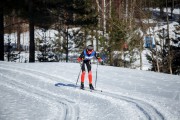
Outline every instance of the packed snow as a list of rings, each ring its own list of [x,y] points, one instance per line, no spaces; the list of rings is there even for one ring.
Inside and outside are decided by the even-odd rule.
[[[76,82],[80,71],[80,65],[77,63],[63,63],[59,62],[55,63],[24,63],[2,62],[1,60],[0,65],[0,120],[180,120],[180,76],[138,70],[108,66],[104,66],[95,64],[92,64],[93,78],[93,83],[95,86],[96,74],[97,70],[97,76],[96,91],[89,91],[88,85],[87,72],[85,83],[86,90],[79,90],[80,80],[76,86]]]

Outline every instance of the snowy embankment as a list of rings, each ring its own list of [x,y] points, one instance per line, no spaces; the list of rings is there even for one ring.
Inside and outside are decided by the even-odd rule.
[[[81,120],[152,120],[161,120],[165,119],[170,120],[180,120],[180,77],[172,75],[136,70],[98,65],[98,74],[97,89],[104,91],[93,91],[93,92],[81,90],[75,85],[80,68],[79,64],[75,63],[16,63],[0,62],[0,119],[4,120],[74,120],[80,119]],[[92,66],[93,72],[93,77],[95,80],[96,69],[97,65],[93,64]],[[88,87],[87,77],[85,84]]]

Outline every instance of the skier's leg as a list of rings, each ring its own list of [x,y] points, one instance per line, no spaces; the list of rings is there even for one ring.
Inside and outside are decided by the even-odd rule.
[[[92,84],[92,77],[91,64],[89,61],[87,64],[86,64],[88,69],[88,73],[89,85],[90,89],[94,90],[94,88]]]
[[[92,77],[91,64],[92,63],[88,62],[86,64],[88,70],[88,74],[89,84],[92,84]]]
[[[88,72],[89,84],[92,84],[92,71],[90,71]]]
[[[84,83],[85,75],[85,71],[82,71],[81,78],[81,83]]]
[[[89,88],[93,90],[94,90],[94,88],[92,84],[92,71],[89,71],[88,75],[89,81]]]
[[[81,79],[81,89],[84,89],[84,85],[85,73],[85,66],[83,62],[82,66],[82,70]]]

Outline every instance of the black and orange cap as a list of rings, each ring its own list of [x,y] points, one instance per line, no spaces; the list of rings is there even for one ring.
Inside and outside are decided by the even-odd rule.
[[[92,45],[88,45],[87,48],[87,50],[92,51],[93,50],[93,46]]]

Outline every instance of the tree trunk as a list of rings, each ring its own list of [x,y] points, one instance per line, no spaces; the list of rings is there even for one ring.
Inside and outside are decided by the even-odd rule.
[[[99,43],[99,36],[98,38],[99,34],[98,36],[98,30],[100,27],[100,17],[98,17],[98,28],[96,30],[96,51],[100,50],[99,49],[98,47]],[[96,0],[97,9],[98,11],[98,15],[100,12],[100,8],[101,10],[99,3],[99,2],[100,1]]]
[[[3,15],[4,17],[3,13],[3,9],[1,6],[0,11],[0,60],[3,61],[4,61],[4,20]]]
[[[29,52],[29,62],[35,62],[35,52],[34,37],[34,25],[33,10],[33,1],[30,1],[29,6],[29,30],[30,36],[29,34],[30,39]]]
[[[125,20],[127,24],[128,18],[128,9],[129,5],[128,2],[130,1],[126,0],[125,3]]]
[[[17,31],[17,50],[20,51],[20,46],[21,42],[20,44],[20,38],[21,28],[19,27],[21,27],[19,23]]]
[[[171,16],[173,19],[173,15],[174,5],[174,0],[172,0],[171,12]]]
[[[67,30],[66,33],[67,31],[66,42],[66,62],[68,62],[68,53],[69,55],[68,46],[69,48],[68,43],[69,45],[68,36],[69,33],[68,32],[68,28],[67,26]]]
[[[143,46],[142,41],[141,39],[140,42],[140,70],[142,70],[142,56]],[[145,37],[143,35],[142,39]]]
[[[102,4],[103,2],[103,31],[105,35],[106,33],[106,0],[103,0]]]
[[[163,18],[164,13],[163,8],[160,4],[160,8],[159,6],[160,10],[160,18]]]
[[[97,8],[99,15],[100,13],[101,8],[98,0],[96,0]],[[98,17],[98,28],[100,28],[100,27],[101,21],[100,23],[101,19],[102,18]]]
[[[167,21],[167,33],[168,37],[167,35],[168,39],[167,37],[168,41],[168,62],[169,70],[170,74],[172,74],[172,70],[171,59],[171,55],[170,44],[169,31],[169,19],[168,14],[167,15],[166,17]],[[168,12],[168,10],[167,3],[168,5],[167,0],[166,1],[166,13],[169,13]]]
[[[158,53],[157,46],[157,42],[155,36],[154,27],[153,30],[153,34],[155,43],[156,51],[156,61],[157,71],[160,72],[159,66]]]

